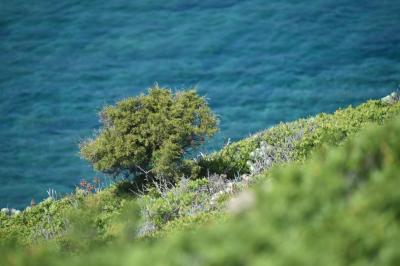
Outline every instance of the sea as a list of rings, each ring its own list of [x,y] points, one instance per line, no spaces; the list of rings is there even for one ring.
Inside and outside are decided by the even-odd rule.
[[[177,90],[195,87],[207,100],[220,119],[220,132],[204,146],[208,152],[218,149],[228,141],[235,141],[279,123],[310,116],[322,112],[330,113],[337,109],[385,96],[396,89],[400,83],[400,0],[201,0],[111,0],[107,1],[93,0],[58,0],[12,1],[0,0],[0,207],[25,208],[33,198],[37,202],[51,194],[64,195],[73,191],[81,179],[91,180],[95,176],[105,177],[91,169],[90,164],[79,157],[79,144],[83,139],[93,136],[100,125],[98,114],[102,107],[129,96],[139,95],[155,84]]]

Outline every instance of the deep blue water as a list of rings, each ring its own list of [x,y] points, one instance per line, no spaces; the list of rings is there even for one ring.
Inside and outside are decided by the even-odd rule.
[[[220,115],[221,131],[207,146],[212,149],[220,147],[227,138],[238,139],[282,121],[288,121],[320,112],[331,112],[338,108],[386,95],[400,84],[400,0],[317,0],[313,1],[265,0],[238,1],[232,0],[177,0],[163,1],[149,0],[117,1],[0,1],[0,206],[22,207],[34,197],[37,201],[45,196],[48,188],[63,192],[70,192],[82,177],[90,178],[95,175],[88,164],[78,157],[78,144],[81,139],[90,136],[99,125],[97,113],[104,105],[144,91],[155,82],[177,89],[197,85],[200,93],[208,96],[210,105]]]

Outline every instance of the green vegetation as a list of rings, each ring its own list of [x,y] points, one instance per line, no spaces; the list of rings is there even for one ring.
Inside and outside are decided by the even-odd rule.
[[[116,187],[113,186],[96,194],[86,194],[80,190],[70,195],[59,200],[49,198],[35,206],[29,207],[20,214],[9,216],[0,212],[0,241],[10,241],[15,242],[19,245],[31,245],[39,242],[52,240],[60,243],[63,242],[67,231],[73,227],[73,218],[78,213],[84,214],[89,212],[95,226],[98,237],[101,233],[104,236],[113,216],[117,214],[126,201],[125,197],[116,196]]]
[[[217,130],[217,121],[215,116],[207,105],[205,99],[198,96],[194,90],[184,91],[173,93],[168,89],[156,86],[148,90],[148,95],[142,95],[125,99],[119,102],[114,106],[106,106],[101,113],[101,119],[103,127],[95,138],[85,141],[81,146],[81,156],[91,162],[96,170],[115,175],[123,174],[132,175],[138,179],[157,177],[173,181],[187,171],[192,172],[191,165],[183,162],[182,158],[189,150],[203,143],[206,137],[212,136]]]
[[[246,139],[226,146],[222,150],[193,161],[182,163],[201,170],[188,178],[176,179],[173,187],[166,178],[140,192],[130,192],[130,181],[115,184],[99,192],[79,189],[68,197],[56,200],[50,198],[31,208],[15,215],[0,214],[0,265],[247,265],[400,265],[400,255],[397,246],[400,239],[400,193],[396,192],[400,184],[400,102],[393,102],[370,101],[355,108],[351,107],[327,114],[279,125]]]
[[[231,178],[239,174],[248,173],[252,172],[250,168],[252,160],[252,152],[264,142],[270,145],[274,155],[273,162],[304,161],[310,153],[324,145],[337,145],[348,137],[353,135],[366,126],[371,123],[380,125],[386,120],[400,113],[400,108],[399,104],[391,105],[385,104],[380,101],[370,101],[355,108],[351,107],[337,110],[334,114],[322,114],[306,119],[300,119],[296,121],[288,123],[282,123],[263,132],[258,133],[253,136],[224,147],[222,150],[201,158],[198,163],[202,170],[203,177],[208,173],[226,174]]]

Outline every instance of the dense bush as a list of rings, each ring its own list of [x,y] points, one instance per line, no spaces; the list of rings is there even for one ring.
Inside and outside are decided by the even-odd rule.
[[[79,222],[83,216],[90,217],[90,221],[92,228],[96,233],[94,238],[106,238],[107,232],[107,228],[110,226],[112,217],[119,213],[124,203],[125,199],[116,195],[115,191],[117,187],[113,186],[95,194],[88,194],[79,189],[73,194],[64,197],[58,200],[49,197],[35,206],[28,207],[19,214],[10,216],[0,212],[0,245],[11,241],[23,246],[28,246],[46,241],[52,240],[65,246],[70,245],[68,249],[72,249],[68,239],[71,233],[76,227],[75,222]]]
[[[268,161],[267,158],[255,156],[251,153],[262,147],[262,143],[268,144],[270,150],[265,157],[270,157],[271,153],[275,157],[270,159],[274,162],[301,161],[307,158],[311,152],[325,144],[337,145],[350,136],[369,124],[381,124],[386,120],[400,113],[400,102],[396,102],[391,104],[386,104],[378,100],[379,101],[370,101],[354,108],[350,107],[338,110],[332,114],[320,114],[316,116],[287,123],[282,123],[278,125],[240,141],[230,144],[219,151],[203,157],[199,158],[198,164],[201,168],[202,175],[206,175],[210,173],[227,174],[231,178],[240,174],[251,172],[250,166],[256,166],[255,174],[263,170],[259,161]],[[264,168],[268,168],[272,164],[267,163]]]
[[[183,216],[190,216],[195,215],[198,213],[209,211],[211,208],[208,198],[207,187],[207,180],[203,180],[201,179],[193,181],[185,180],[183,179],[176,187],[170,188],[166,187],[162,188],[159,186],[156,188],[151,189],[151,192],[141,198],[143,208],[143,217],[145,220],[147,226],[151,223],[157,230],[163,226],[168,222]]]
[[[170,222],[174,221],[179,224],[182,220],[189,221],[198,217],[204,217],[205,214],[215,213],[222,210],[223,202],[237,192],[245,188],[239,179],[235,182],[227,180],[224,176],[213,175],[208,178],[192,180],[186,179],[181,179],[173,188],[166,185],[157,184],[138,200],[141,206],[142,214],[142,235],[151,234],[155,231],[162,229]]]
[[[129,218],[119,222],[118,218],[127,206],[136,205],[139,211],[133,217],[138,227],[130,237],[136,238],[157,236],[178,227],[184,227],[220,216],[223,203],[236,191],[243,189],[239,179],[235,182],[227,179],[223,176],[212,175],[207,179],[200,179],[192,180],[184,178],[179,180],[174,186],[167,182],[159,183],[148,186],[146,191],[134,191],[124,190],[125,186],[131,187],[131,181],[124,181],[116,183],[105,189],[91,193],[80,187],[73,193],[57,200],[50,197],[35,206],[28,207],[23,211],[13,215],[0,212],[0,246],[14,241],[18,246],[31,246],[50,241],[59,249],[65,251],[81,252],[94,246],[111,241],[120,236],[121,229],[129,225]]]
[[[181,160],[188,150],[203,143],[206,137],[212,136],[217,130],[217,119],[208,106],[205,99],[197,95],[195,90],[182,91],[174,93],[168,89],[156,86],[149,89],[148,94],[128,98],[119,102],[114,106],[106,106],[101,113],[102,128],[97,136],[82,143],[80,148],[82,157],[91,162],[96,170],[115,175],[124,174],[145,177],[163,177],[171,181],[178,176],[183,175],[182,171],[194,170]]]

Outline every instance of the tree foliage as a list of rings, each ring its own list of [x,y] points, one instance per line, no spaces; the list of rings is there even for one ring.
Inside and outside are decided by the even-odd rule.
[[[148,94],[129,98],[119,101],[115,106],[107,106],[101,111],[100,115],[103,126],[96,137],[87,140],[81,144],[80,149],[81,156],[93,164],[95,169],[110,174],[117,175],[122,173],[142,177],[144,172],[149,173],[151,177],[164,177],[170,180],[180,175],[185,167],[182,159],[189,150],[202,144],[207,137],[211,137],[217,130],[217,118],[208,106],[204,97],[200,97],[194,89],[174,93],[169,89],[160,87],[156,85],[148,90]]]

